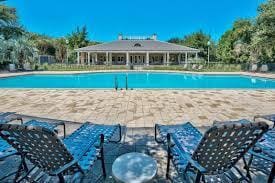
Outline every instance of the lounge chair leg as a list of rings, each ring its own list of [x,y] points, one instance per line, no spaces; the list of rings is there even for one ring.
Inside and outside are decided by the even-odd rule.
[[[199,170],[196,177],[195,183],[199,183],[202,176],[201,172]]]
[[[110,143],[111,142],[117,143],[121,141],[122,137],[122,129],[120,124],[116,125],[118,126],[119,132],[119,139],[115,141],[111,141],[110,139]]]
[[[66,127],[64,122],[63,126],[63,130],[64,138],[66,137]]]
[[[122,138],[122,131],[120,123],[118,126],[119,130],[119,140],[116,142],[120,142]]]
[[[23,122],[23,119],[20,117],[18,117],[17,120],[19,120],[22,126]]]
[[[17,182],[17,179],[21,176],[22,172],[26,172],[27,173],[28,172],[28,168],[26,162],[25,163],[25,158],[22,154],[21,159],[21,161],[19,165],[19,167],[16,173],[14,180],[14,182]]]
[[[275,163],[273,163],[271,171],[268,179],[268,183],[272,183],[274,179],[275,175]]]
[[[61,183],[65,183],[65,180],[62,174],[58,174],[59,182]]]
[[[158,143],[162,143],[162,141],[159,141],[157,137],[157,124],[155,124],[155,141]]]
[[[252,153],[249,159],[248,164],[246,161],[244,157],[243,156],[244,168],[246,171],[246,176],[251,182],[252,179],[250,173],[250,168],[253,158],[253,156]]]
[[[166,179],[169,179],[169,174],[170,166],[171,154],[170,143],[171,139],[170,134],[167,134],[167,141],[168,145],[167,154],[167,166],[166,175]]]
[[[102,133],[100,136],[100,157],[102,166],[103,176],[105,179],[106,177],[106,172],[104,158],[104,151],[103,147],[104,143],[104,136]]]

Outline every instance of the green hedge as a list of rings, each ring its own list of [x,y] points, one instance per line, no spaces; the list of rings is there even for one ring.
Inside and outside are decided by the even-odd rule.
[[[57,64],[44,64],[39,66],[39,69],[49,71],[84,71],[101,70],[124,70],[129,69],[125,66],[114,66],[96,65],[75,65]]]
[[[236,72],[244,70],[246,70],[246,66],[239,64],[208,64],[210,65],[204,64],[199,64],[203,66],[202,69],[198,70],[198,63],[196,69],[192,69],[194,68],[192,66],[195,64],[188,64],[186,68],[182,65],[173,65],[169,66],[159,65],[144,67],[143,66],[143,70],[161,70],[182,71],[187,71],[208,72]],[[111,66],[103,65],[77,65],[73,64],[69,65],[63,64],[44,64],[39,66],[40,71],[41,70],[52,71],[83,71],[104,70],[129,70],[129,67],[121,65],[122,66],[116,65]]]

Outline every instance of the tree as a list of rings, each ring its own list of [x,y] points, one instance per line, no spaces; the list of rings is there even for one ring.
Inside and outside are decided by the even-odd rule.
[[[0,4],[0,35],[2,35],[4,38],[6,40],[19,37],[23,35],[24,31],[18,24],[17,21],[16,9],[14,8],[9,7],[3,4]],[[5,0],[0,0],[0,3],[3,2],[5,2]]]
[[[6,26],[6,25],[14,23],[17,19],[16,12],[15,8],[12,8],[7,6],[3,4],[1,4],[7,0],[0,0],[0,26]]]
[[[234,61],[234,56],[232,52],[233,48],[233,31],[231,30],[229,30],[225,32],[220,39],[217,46],[217,59],[220,61],[227,62],[225,63],[230,63]]]
[[[88,32],[86,26],[84,26],[81,28],[77,27],[76,31],[71,33],[72,34],[68,35],[69,47],[72,49],[74,49],[87,46],[89,42],[88,37]]]
[[[22,66],[25,60],[26,61],[33,61],[33,59],[36,53],[36,50],[34,46],[29,40],[25,32],[19,25],[17,21],[16,9],[11,7],[6,6],[6,5],[2,3],[6,1],[4,0],[0,0],[0,34],[1,42],[0,46],[1,54],[1,63],[3,64],[4,62],[8,63],[9,62],[16,63]]]
[[[17,64],[21,66],[23,65],[24,61],[33,62],[35,57],[37,56],[37,51],[38,51],[34,46],[28,39],[26,36],[23,36],[17,39],[13,39],[5,40],[2,36],[1,41],[0,48],[2,55],[2,63],[8,61]]]
[[[27,35],[28,39],[37,49],[39,54],[42,55],[50,55],[55,56],[56,49],[55,46],[55,39],[52,38],[45,35],[35,34],[37,33],[26,32],[25,34]]]
[[[234,22],[232,29],[229,30],[224,33],[218,42],[217,55],[218,60],[228,63],[238,63],[249,62],[250,60],[250,46],[252,38],[253,26],[253,25],[250,20],[246,19],[241,19]]]
[[[206,60],[208,59],[208,46],[207,44],[209,40],[210,42],[210,60],[215,60],[215,44],[210,35],[205,34],[203,31],[197,31],[199,32],[195,32],[189,35],[184,36],[183,40],[177,37],[169,39],[168,42],[181,45],[195,48],[200,50],[201,51],[198,55]]]
[[[1,26],[0,29],[0,33],[4,38],[5,39],[7,40],[13,38],[17,38],[23,35],[24,34],[24,30],[21,27],[13,25],[7,25],[5,26]]]
[[[169,43],[179,44],[182,44],[182,39],[178,38],[179,37],[175,37],[168,40]]]
[[[57,60],[63,63],[65,62],[67,55],[68,54],[67,51],[66,39],[62,38],[58,39],[57,39],[55,44],[56,52],[55,51],[56,58]]]
[[[199,56],[205,59],[206,61],[208,58],[208,41],[210,41],[210,60],[215,60],[215,44],[213,40],[212,40],[210,35],[205,34],[204,32],[200,30],[201,31],[195,32],[193,33],[184,37],[182,41],[182,44],[186,46],[196,48],[200,50]]]
[[[262,4],[258,9],[259,14],[256,19],[255,31],[252,42],[252,49],[255,54],[255,59],[262,62],[275,62],[275,1],[273,0],[268,0],[267,2]]]

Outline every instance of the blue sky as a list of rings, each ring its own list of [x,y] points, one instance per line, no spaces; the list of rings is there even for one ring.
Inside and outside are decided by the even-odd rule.
[[[212,36],[216,40],[228,29],[231,27],[233,22],[238,18],[246,18],[255,17],[257,13],[257,6],[265,0],[168,0],[81,0],[49,0],[45,1],[35,0],[8,0],[7,4],[17,8],[18,14],[21,22],[27,30],[48,35],[55,37],[59,37],[66,36],[78,26],[87,25],[90,39],[98,41],[110,41],[116,39],[118,34],[122,33],[126,35],[150,35],[157,32],[159,40],[167,40],[172,37],[182,37],[187,34],[201,29]]]

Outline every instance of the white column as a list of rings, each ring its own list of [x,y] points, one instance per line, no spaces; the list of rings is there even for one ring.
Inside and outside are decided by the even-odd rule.
[[[95,63],[93,64],[97,64],[98,60],[98,55],[99,54],[95,53]]]
[[[88,65],[90,65],[90,52],[86,52],[88,53]]]
[[[149,52],[146,52],[146,66],[149,66]]]
[[[126,55],[126,66],[129,66],[130,61],[129,58],[129,52],[127,52]]]
[[[166,65],[168,66],[169,65],[170,57],[169,52],[167,52],[167,58]]]
[[[185,53],[185,63],[189,62],[188,61],[188,56],[186,51]]]
[[[80,62],[80,52],[77,52],[77,63],[79,66]]]
[[[198,60],[198,53],[196,51],[196,55],[195,58],[197,62]]]
[[[178,64],[182,63],[181,62],[181,53],[179,53],[178,56]]]
[[[165,65],[167,60],[167,56],[165,52],[163,58],[163,64]]]
[[[95,63],[95,56],[93,52],[92,54],[92,65],[96,64]]]
[[[108,52],[106,52],[106,60],[105,58],[106,63],[104,64],[108,65]]]
[[[112,65],[112,53],[109,53],[109,65]]]

